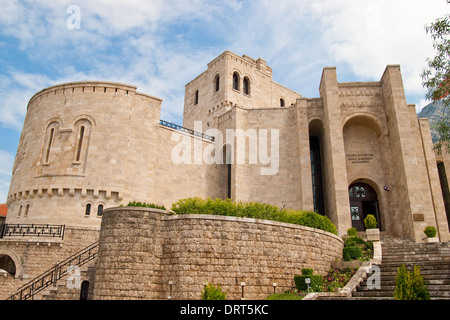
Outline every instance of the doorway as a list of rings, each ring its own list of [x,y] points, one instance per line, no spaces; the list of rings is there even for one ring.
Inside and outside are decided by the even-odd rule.
[[[351,213],[352,227],[356,228],[357,231],[365,231],[364,220],[369,214],[374,215],[377,221],[377,227],[381,229],[380,217],[378,205],[378,199],[376,191],[369,185],[364,183],[353,183],[349,188],[350,212]]]

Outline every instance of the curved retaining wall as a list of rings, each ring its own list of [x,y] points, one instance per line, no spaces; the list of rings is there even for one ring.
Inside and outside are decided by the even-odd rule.
[[[245,299],[263,299],[274,291],[273,283],[277,284],[277,293],[294,286],[294,275],[300,274],[302,268],[313,268],[315,274],[324,274],[329,270],[332,261],[342,258],[343,242],[339,237],[330,233],[307,227],[258,219],[203,215],[170,215],[164,210],[122,207],[105,210],[100,233],[99,246],[99,254],[96,269],[94,299],[185,299],[200,299],[204,281],[219,284],[228,292],[228,299],[241,299],[243,290]]]

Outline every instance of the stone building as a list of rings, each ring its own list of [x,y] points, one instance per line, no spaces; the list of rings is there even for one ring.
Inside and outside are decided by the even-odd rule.
[[[183,127],[159,119],[162,99],[138,92],[134,86],[110,82],[85,81],[61,84],[44,89],[30,99],[16,157],[7,201],[8,211],[7,224],[64,225],[67,235],[64,239],[46,240],[48,252],[40,265],[28,254],[34,250],[42,254],[42,239],[9,237],[0,241],[0,257],[7,257],[16,264],[15,277],[4,286],[10,293],[27,279],[36,276],[69,255],[89,245],[99,237],[103,210],[133,201],[153,202],[169,207],[177,200],[188,197],[227,198],[244,201],[258,201],[290,209],[313,210],[329,217],[343,235],[351,226],[364,231],[363,219],[369,214],[375,214],[383,237],[408,238],[417,242],[422,242],[424,227],[430,225],[436,227],[440,241],[450,241],[448,220],[450,205],[445,170],[450,164],[447,155],[435,158],[427,119],[417,119],[415,107],[406,102],[400,66],[388,65],[379,81],[365,82],[338,82],[336,68],[324,67],[319,85],[320,97],[307,98],[273,81],[272,70],[263,59],[255,59],[225,51],[207,65],[207,69],[185,86]]]

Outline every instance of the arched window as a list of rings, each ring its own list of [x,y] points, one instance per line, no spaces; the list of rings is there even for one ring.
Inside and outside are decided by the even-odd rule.
[[[91,205],[89,202],[87,205],[86,203],[85,214],[87,216],[89,216],[91,211]]]
[[[233,75],[233,89],[239,91],[239,86],[240,78],[238,73],[236,72],[234,72]]]
[[[28,203],[25,208],[24,217],[27,217],[29,212],[30,205]]]
[[[83,142],[85,130],[85,126],[80,126],[80,130],[79,132],[77,144],[76,161],[79,162],[80,160],[81,153]]]
[[[197,105],[199,101],[199,92],[197,89],[195,92],[194,105]]]
[[[19,208],[18,215],[16,216],[20,217],[21,215],[22,210],[22,206],[21,204]]]
[[[248,77],[244,77],[243,84],[243,93],[247,95],[250,95],[250,82]]]
[[[51,128],[46,148],[45,155],[45,159],[44,163],[48,164],[50,153],[53,140],[55,129],[56,128]]]
[[[102,216],[103,214],[103,205],[99,204],[101,205],[98,205],[97,217],[98,216]]]
[[[215,84],[215,92],[219,91],[220,87],[220,79],[219,75],[216,75],[215,78],[214,82]]]
[[[283,98],[281,98],[280,101],[280,107],[285,107],[285,102]]]

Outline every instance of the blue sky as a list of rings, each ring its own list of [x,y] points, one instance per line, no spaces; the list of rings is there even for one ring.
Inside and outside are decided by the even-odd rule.
[[[0,202],[6,201],[11,172],[28,101],[39,90],[58,83],[87,80],[104,80],[137,85],[138,91],[162,98],[162,119],[182,124],[184,85],[205,70],[207,63],[226,50],[256,58],[262,57],[273,69],[273,80],[307,97],[319,97],[318,87],[323,67],[336,65],[339,81],[366,81],[379,80],[387,64],[401,64],[408,103],[416,104],[419,111],[426,103],[419,73],[426,65],[425,59],[434,55],[430,38],[425,32],[424,26],[449,12],[450,6],[443,0],[412,1],[396,0],[236,0],[225,1],[205,0],[130,0],[126,1],[112,0],[40,0],[30,1],[0,0],[0,170]],[[79,28],[68,28],[76,21],[72,19],[75,12],[67,9],[74,4],[79,10]]]

